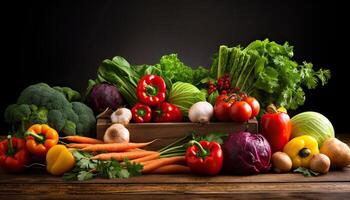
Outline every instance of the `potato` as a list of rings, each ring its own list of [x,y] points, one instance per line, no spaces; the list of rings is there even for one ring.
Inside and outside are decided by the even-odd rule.
[[[272,155],[272,159],[271,159],[273,166],[275,172],[280,173],[285,172],[289,172],[291,170],[292,166],[292,161],[290,157],[286,153],[282,152],[276,152]]]
[[[310,169],[316,172],[322,173],[323,174],[328,173],[330,166],[331,162],[329,158],[329,157],[324,154],[320,153],[322,154],[317,154],[313,155],[313,156],[310,160]]]
[[[348,145],[342,142],[336,138],[330,138],[325,141],[320,149],[320,153],[324,154],[328,156],[331,162],[331,167],[334,168],[342,168],[348,166],[350,163],[350,149]]]

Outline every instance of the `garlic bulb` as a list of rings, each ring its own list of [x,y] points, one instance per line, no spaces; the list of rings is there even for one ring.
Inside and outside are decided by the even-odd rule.
[[[120,124],[114,124],[110,126],[106,131],[103,139],[105,143],[128,143],[130,135],[128,130],[124,125]]]
[[[212,105],[209,103],[205,101],[201,101],[194,104],[193,104],[189,110],[189,114],[188,116],[191,122],[208,123],[213,115],[214,110]]]
[[[126,108],[118,108],[116,111],[111,114],[110,118],[112,123],[117,123],[125,125],[129,124],[130,121],[132,117],[132,114],[130,110]]]

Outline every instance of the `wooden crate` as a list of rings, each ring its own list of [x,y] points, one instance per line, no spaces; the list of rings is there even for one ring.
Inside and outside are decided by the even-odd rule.
[[[203,135],[211,133],[228,133],[246,130],[252,133],[258,133],[258,122],[254,119],[244,123],[231,122],[227,123],[216,122],[205,124],[193,123],[189,122],[177,123],[131,123],[125,127],[130,131],[130,141],[135,142],[144,142],[153,140],[158,139],[148,148],[153,149],[158,149],[180,138],[193,133],[197,135]],[[97,138],[102,139],[105,131],[111,124],[109,119],[102,119],[97,119]]]

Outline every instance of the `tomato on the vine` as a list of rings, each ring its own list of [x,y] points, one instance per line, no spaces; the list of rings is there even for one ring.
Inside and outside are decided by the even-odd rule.
[[[252,113],[251,118],[252,118],[258,115],[260,111],[260,105],[258,101],[254,97],[248,96],[244,98],[243,101],[247,102],[250,106],[252,110]]]
[[[229,113],[231,120],[239,122],[244,122],[250,119],[252,115],[252,109],[250,105],[247,102],[243,101],[237,101],[233,103],[229,110]]]

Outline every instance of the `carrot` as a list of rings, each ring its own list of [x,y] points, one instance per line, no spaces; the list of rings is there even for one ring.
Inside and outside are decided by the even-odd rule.
[[[100,144],[96,144],[88,146],[82,149],[82,151],[100,151],[117,152],[122,152],[128,150],[126,149],[131,149],[140,148],[144,147],[152,143],[153,141],[145,143],[118,143]]]
[[[190,168],[187,166],[180,165],[176,164],[172,164],[170,165],[166,165],[156,169],[148,173],[153,174],[175,174],[188,173],[190,172]]]
[[[70,148],[72,148],[81,149],[91,145],[93,144],[79,143],[69,143],[65,145]]]
[[[160,155],[160,153],[158,152],[153,153],[155,154],[146,155],[148,156],[138,158],[138,159],[131,160],[130,162],[135,163],[139,163],[152,160],[159,159]]]
[[[135,149],[128,149],[125,151],[129,152],[140,151],[146,151],[146,150],[138,148],[133,148]]]
[[[67,136],[62,138],[63,139],[65,139],[69,141],[70,142],[80,143],[89,144],[101,144],[105,143],[103,141],[88,137],[80,136]]]
[[[140,158],[143,157],[156,153],[157,152],[151,151],[136,151],[134,152],[127,152],[109,153],[105,153],[99,154],[95,156],[91,157],[91,159],[96,160],[111,160],[112,158],[117,160],[120,161],[124,160],[124,158],[128,158],[129,160],[134,159]]]
[[[143,173],[148,173],[154,170],[163,166],[173,164],[182,161],[186,160],[184,156],[173,156],[175,157],[162,158],[145,162],[144,162],[140,164],[144,165],[142,172]]]

